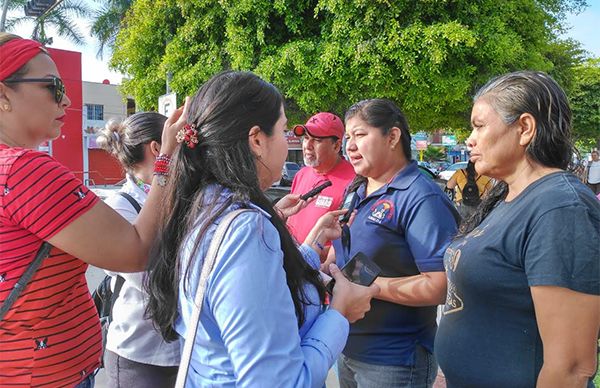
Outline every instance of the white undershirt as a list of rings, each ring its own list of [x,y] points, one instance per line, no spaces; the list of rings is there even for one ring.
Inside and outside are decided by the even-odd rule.
[[[174,366],[179,365],[180,355],[180,341],[166,343],[154,328],[152,322],[143,318],[146,304],[147,296],[142,290],[144,271],[135,273],[119,273],[125,280],[122,288],[113,308],[113,320],[109,327],[106,348],[124,358],[141,363],[160,366]],[[138,214],[129,201],[119,194],[114,194],[104,201],[130,222],[134,221]],[[142,207],[147,197],[146,193],[135,184],[134,178],[128,175],[127,180],[121,191],[131,195]],[[116,273],[107,271],[109,275],[116,275]]]

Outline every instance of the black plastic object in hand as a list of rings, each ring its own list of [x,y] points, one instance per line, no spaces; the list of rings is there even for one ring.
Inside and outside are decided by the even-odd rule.
[[[342,274],[349,280],[354,283],[364,286],[370,286],[379,275],[381,271],[380,267],[375,262],[369,258],[362,252],[358,252],[353,258],[344,265],[341,269]],[[327,291],[331,294],[333,293],[333,288],[335,284],[335,279],[331,279],[326,286]]]
[[[327,180],[322,184],[316,187],[304,194],[300,196],[301,201],[302,200],[307,200],[312,197],[318,194],[326,188],[332,185],[332,181]]]

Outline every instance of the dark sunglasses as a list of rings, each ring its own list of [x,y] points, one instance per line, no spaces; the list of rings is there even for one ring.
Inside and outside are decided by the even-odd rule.
[[[56,103],[61,103],[64,97],[65,93],[65,87],[63,82],[60,78],[53,76],[46,78],[23,78],[11,79],[3,81],[5,83],[49,83],[48,87],[52,92]]]

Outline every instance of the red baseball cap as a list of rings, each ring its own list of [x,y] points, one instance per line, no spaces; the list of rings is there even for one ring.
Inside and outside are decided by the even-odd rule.
[[[306,133],[313,137],[321,138],[330,137],[337,137],[338,139],[342,139],[344,135],[345,129],[343,122],[338,116],[328,112],[320,112],[309,118],[305,125],[297,125],[293,127],[293,133],[298,137],[302,136]]]

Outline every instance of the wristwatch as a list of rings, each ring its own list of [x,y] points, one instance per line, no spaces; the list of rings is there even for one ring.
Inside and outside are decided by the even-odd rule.
[[[162,187],[165,187],[167,183],[168,179],[167,180],[167,175],[157,174],[155,175],[157,184]]]

